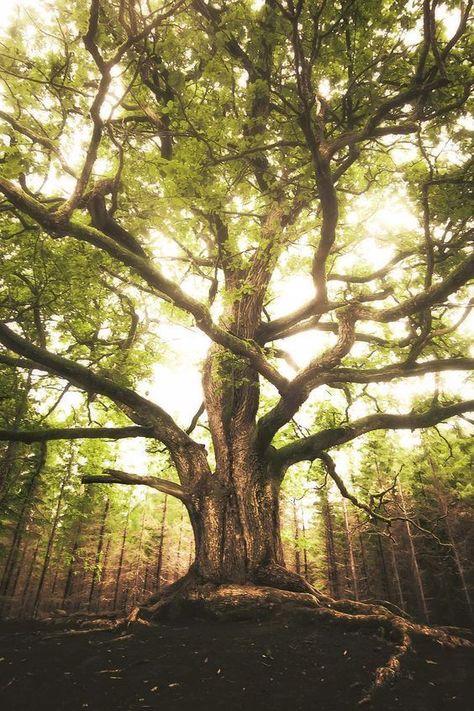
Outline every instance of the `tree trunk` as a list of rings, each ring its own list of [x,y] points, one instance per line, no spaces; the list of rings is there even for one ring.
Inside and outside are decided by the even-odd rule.
[[[321,495],[322,515],[324,528],[326,555],[327,570],[328,586],[331,597],[339,597],[340,592],[339,587],[339,575],[338,575],[333,526],[332,513],[326,489],[322,488]]]
[[[305,579],[308,580],[309,578],[308,555],[306,537],[306,530],[304,518],[304,512],[302,512],[301,521],[301,528],[303,540],[303,574]]]
[[[225,486],[217,476],[207,480],[205,493],[188,507],[195,540],[195,557],[194,570],[200,579],[216,583],[239,583],[263,581],[274,565],[282,565],[279,525],[279,512],[278,489],[265,481],[255,481],[254,474],[239,468],[232,472],[234,486]]]
[[[397,590],[398,603],[402,611],[406,611],[406,604],[401,583],[396,553],[394,543],[392,538],[389,542],[389,547],[391,556],[392,566],[394,577],[396,592]]]
[[[376,535],[379,564],[380,574],[380,579],[382,587],[382,593],[380,596],[383,600],[392,601],[392,588],[389,577],[385,551],[381,533]]]
[[[420,613],[426,622],[429,622],[429,613],[424,588],[414,543],[413,537],[409,523],[405,520],[405,527],[409,548],[413,575],[418,601]],[[402,513],[405,518],[407,518],[407,511],[405,499],[402,487],[400,481],[398,483],[398,493],[400,500]]]
[[[47,443],[41,443],[38,450],[38,458],[25,491],[22,505],[19,513],[17,522],[9,550],[0,585],[0,595],[6,595],[16,586],[11,584],[13,573],[17,564],[23,537],[27,528],[28,518],[31,513],[31,508],[37,488],[39,480],[46,462],[47,452]]]
[[[158,591],[162,586],[162,575],[163,561],[164,545],[166,530],[166,517],[168,497],[166,493],[163,500],[161,520],[160,527],[160,534],[158,552],[158,556],[156,570],[156,590]]]
[[[342,502],[344,518],[344,522],[349,559],[352,589],[355,601],[359,601],[359,586],[357,569],[355,559],[353,542],[352,537],[352,532],[350,528],[347,508],[347,504],[345,498],[342,498]]]
[[[100,570],[106,525],[110,504],[109,500],[107,497],[104,507],[98,541],[94,567],[92,573],[92,577],[88,600],[88,610],[91,610],[92,603],[97,582],[100,580],[101,574],[101,568]]]
[[[52,524],[44,557],[42,569],[33,605],[33,617],[36,617],[39,611],[42,594],[51,559],[51,554],[55,539],[57,529],[60,517],[64,494],[65,487],[70,478],[74,460],[74,450],[71,445],[70,451],[70,455],[67,469],[62,479],[59,492]]]
[[[297,574],[301,574],[301,564],[300,541],[300,530],[297,507],[296,499],[294,497],[292,500],[293,515],[294,535],[294,560],[295,570]]]
[[[124,558],[127,539],[128,528],[130,513],[131,501],[129,500],[122,536],[119,560],[115,578],[114,594],[112,608],[113,610],[118,609],[119,593],[121,582]]]

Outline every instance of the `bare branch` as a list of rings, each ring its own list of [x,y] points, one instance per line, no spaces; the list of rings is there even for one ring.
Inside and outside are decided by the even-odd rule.
[[[163,493],[171,495],[179,499],[184,502],[189,498],[189,493],[181,486],[173,482],[156,477],[142,476],[114,469],[105,469],[105,475],[94,475],[82,477],[82,483],[89,483],[115,484],[136,485],[142,485],[151,487]]]
[[[437,543],[443,546],[450,546],[450,543],[445,543],[432,531],[423,527],[412,519],[406,516],[384,516],[374,509],[373,505],[369,505],[359,499],[347,489],[343,480],[337,472],[334,461],[327,452],[321,452],[318,457],[324,464],[327,472],[336,485],[342,496],[350,501],[353,505],[367,513],[370,520],[384,523],[389,530],[391,526],[394,522],[402,521],[408,523],[421,532],[435,539]],[[376,497],[381,501],[384,494],[393,489],[395,485],[391,485],[386,491],[371,496],[372,502]]]

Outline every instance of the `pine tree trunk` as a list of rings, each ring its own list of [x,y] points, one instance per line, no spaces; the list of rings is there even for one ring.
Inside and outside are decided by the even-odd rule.
[[[387,563],[386,558],[385,550],[383,544],[381,534],[376,534],[377,543],[378,555],[380,563],[379,568],[381,572],[382,593],[381,597],[385,600],[389,601],[393,599],[391,582],[389,576]]]
[[[121,582],[124,558],[126,546],[128,529],[129,520],[130,514],[130,500],[127,511],[127,512],[122,535],[121,546],[118,567],[116,572],[113,602],[112,609],[114,610],[118,609],[119,593]]]
[[[437,495],[440,502],[441,506],[445,511],[444,519],[446,528],[447,537],[451,547],[452,553],[459,579],[463,596],[470,621],[474,623],[474,609],[464,570],[464,566],[452,530],[451,513],[446,498],[442,493],[442,488],[440,475],[437,467],[431,455],[428,455],[428,458],[433,476],[436,482]]]
[[[167,506],[168,496],[169,495],[165,494],[163,501],[162,513],[160,527],[160,534],[158,551],[156,571],[156,588],[157,592],[161,587],[163,562],[164,545],[166,530],[166,520]]]
[[[463,564],[453,534],[449,510],[445,518],[445,523],[449,541],[459,578],[468,616],[472,623],[474,621],[474,610],[471,597],[467,583]]]
[[[301,557],[299,545],[300,531],[296,501],[293,497],[292,502],[293,514],[294,536],[294,559],[295,571],[297,574],[301,574]]]
[[[331,597],[340,597],[339,578],[337,568],[337,562],[335,550],[334,533],[331,508],[326,491],[324,488],[321,493],[322,513],[325,537],[328,586]]]
[[[304,519],[304,511],[301,520],[301,527],[304,545],[303,550],[303,574],[306,580],[310,579],[309,578],[308,557],[306,542],[306,529]]]
[[[406,611],[406,604],[402,589],[401,582],[398,565],[394,542],[391,538],[389,545],[391,557],[393,574],[394,574],[395,586],[397,592],[398,602],[401,610]]]
[[[13,574],[18,563],[18,558],[20,551],[21,544],[33,500],[40,476],[46,461],[47,451],[47,447],[46,443],[39,444],[38,458],[28,484],[15,529],[0,584],[0,596],[6,595],[16,587],[15,582],[12,583]],[[18,578],[19,570],[17,570],[16,578]]]
[[[373,592],[371,583],[368,571],[366,549],[362,531],[359,531],[359,537],[358,535],[360,550],[360,556],[362,568],[363,580],[364,588],[366,597],[370,598],[373,596]],[[359,521],[358,517],[357,519],[358,523]]]
[[[70,478],[74,459],[73,454],[73,449],[71,446],[70,456],[66,472],[62,479],[56,507],[54,514],[53,521],[48,540],[39,582],[33,604],[33,617],[36,617],[39,611],[42,593],[51,558],[51,553],[55,538],[60,516],[65,487]]]
[[[405,521],[405,528],[409,547],[411,563],[415,586],[417,594],[420,612],[426,622],[429,622],[429,615],[423,583],[419,566],[415,547],[413,537],[409,523]],[[398,483],[398,493],[400,500],[402,512],[404,517],[407,517],[407,510],[403,490],[400,481]]]
[[[20,616],[25,617],[25,610],[27,607],[27,603],[29,596],[34,571],[40,547],[40,538],[38,538],[26,573],[25,580],[19,606]],[[13,592],[13,597],[15,597],[16,589],[19,578],[17,578]]]
[[[92,579],[88,599],[88,610],[92,609],[91,608],[95,590],[97,582],[100,578],[100,566],[104,541],[105,531],[110,503],[109,499],[107,497],[104,507],[98,541],[94,567],[92,573]]]
[[[355,600],[359,600],[359,584],[354,552],[352,537],[352,533],[350,529],[348,515],[346,499],[344,497],[342,500],[346,538],[348,548],[350,572],[351,574],[352,590]]]
[[[97,599],[96,610],[99,613],[104,611],[105,609],[103,598],[104,587],[106,583],[108,568],[109,558],[111,546],[111,539],[110,535],[109,535],[105,549],[102,565],[100,581],[99,582]]]
[[[178,541],[176,550],[175,565],[174,580],[178,579],[180,576],[180,562],[182,541],[184,518],[184,511],[181,511],[179,523],[178,536]]]

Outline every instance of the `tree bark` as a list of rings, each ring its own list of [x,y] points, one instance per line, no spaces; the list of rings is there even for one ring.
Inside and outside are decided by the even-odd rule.
[[[429,623],[429,612],[427,604],[423,581],[422,579],[412,533],[410,528],[410,524],[406,520],[405,525],[405,529],[409,547],[412,570],[418,601],[420,612],[425,621]],[[402,512],[405,518],[407,518],[407,512],[405,499],[402,487],[400,481],[398,483],[398,493],[400,500]]]
[[[92,605],[96,584],[100,581],[101,573],[100,567],[104,542],[105,532],[110,504],[110,500],[107,498],[104,506],[101,523],[98,540],[95,561],[94,567],[92,573],[92,577],[88,600],[88,610],[90,610]]]
[[[160,526],[160,536],[159,541],[157,561],[156,572],[156,591],[160,590],[162,583],[163,553],[164,555],[164,545],[166,530],[166,516],[167,508],[168,496],[169,495],[165,494],[163,502]]]
[[[344,518],[344,523],[348,550],[350,571],[352,586],[352,590],[355,600],[359,601],[359,587],[358,574],[355,559],[352,532],[350,528],[347,508],[347,504],[345,498],[342,498],[342,502]]]

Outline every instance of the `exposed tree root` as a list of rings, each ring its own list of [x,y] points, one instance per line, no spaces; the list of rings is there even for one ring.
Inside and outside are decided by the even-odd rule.
[[[283,578],[284,590],[280,579],[279,588],[260,584],[263,579],[274,582],[280,572],[276,568],[272,571],[266,571],[258,580],[259,585],[225,585],[199,584],[192,573],[164,592],[161,598],[148,607],[138,608],[133,615],[133,621],[138,621],[142,615],[148,620],[173,619],[184,616],[203,617],[219,620],[263,618],[272,615],[290,617],[311,623],[319,619],[328,619],[353,628],[367,628],[382,632],[394,648],[386,663],[375,670],[373,681],[365,691],[359,703],[363,705],[371,701],[375,694],[396,678],[400,671],[401,663],[416,638],[428,638],[445,647],[474,647],[472,642],[447,630],[418,624],[392,612],[382,605],[343,600],[337,601],[317,593],[307,582],[302,591],[291,589],[300,586],[291,574]]]
[[[161,620],[172,620],[189,617],[205,618],[224,621],[228,620],[261,619],[270,616],[288,617],[310,623],[323,619],[328,619],[352,628],[368,628],[383,634],[393,646],[393,650],[386,663],[375,670],[373,680],[362,696],[359,705],[370,703],[375,694],[396,678],[400,671],[401,663],[416,638],[427,638],[445,647],[474,647],[474,643],[458,635],[464,631],[456,629],[453,635],[451,629],[435,628],[415,623],[408,619],[392,612],[382,605],[358,602],[350,600],[334,600],[319,593],[300,577],[275,566],[261,571],[258,576],[257,584],[239,585],[221,585],[200,581],[192,567],[185,576],[141,607],[136,607],[125,617],[109,612],[107,623],[102,621],[100,628],[96,617],[96,626],[83,632],[114,630],[125,632],[133,625],[156,625]]]

